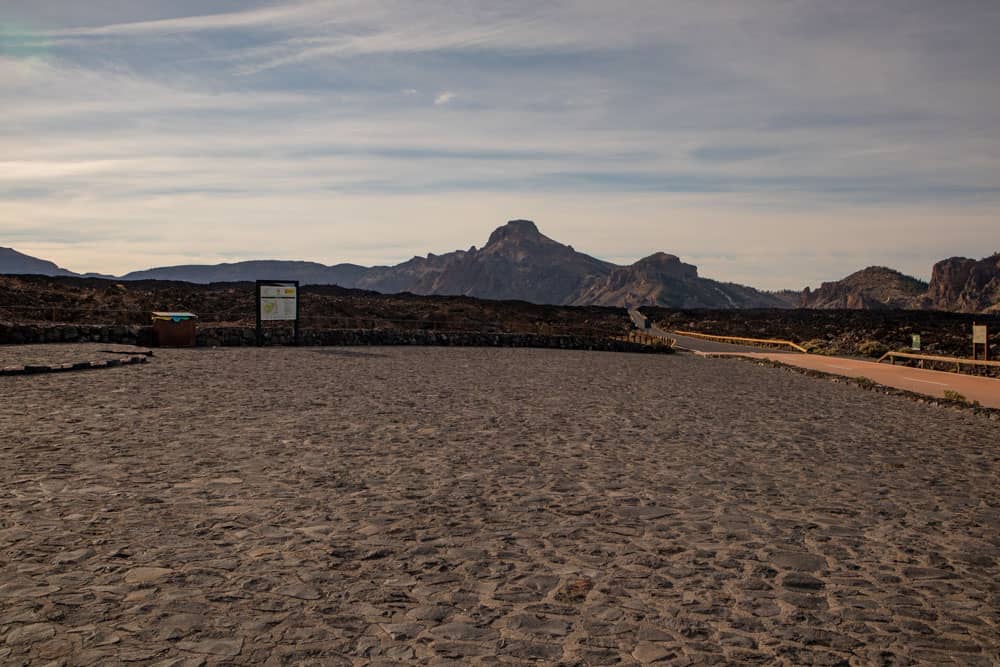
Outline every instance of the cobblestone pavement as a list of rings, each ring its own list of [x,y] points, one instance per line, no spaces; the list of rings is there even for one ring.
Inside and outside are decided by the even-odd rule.
[[[995,421],[751,364],[673,356],[498,349],[340,348],[317,350],[275,349],[163,350],[144,366],[89,373],[1,378],[0,388],[0,664],[72,665],[707,664],[997,664],[1000,599],[1000,452]]]

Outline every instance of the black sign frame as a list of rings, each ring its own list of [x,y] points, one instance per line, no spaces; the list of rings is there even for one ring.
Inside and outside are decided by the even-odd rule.
[[[263,345],[263,324],[261,302],[262,287],[286,287],[293,286],[295,289],[295,316],[293,321],[294,333],[294,345],[299,345],[300,337],[300,310],[299,306],[300,288],[300,284],[298,280],[257,280],[255,288],[256,332],[256,343],[258,347]]]

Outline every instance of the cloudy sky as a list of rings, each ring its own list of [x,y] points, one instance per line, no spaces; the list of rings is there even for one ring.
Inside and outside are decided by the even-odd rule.
[[[271,2],[232,0],[0,0],[0,243],[80,271],[118,272],[158,265],[278,258],[382,263],[482,244],[492,229],[511,218],[531,218],[546,234],[591,254],[623,264],[662,249],[699,265],[702,275],[770,288],[802,288],[878,263],[927,278],[933,261],[951,255],[984,256],[1000,249],[1000,6],[995,0],[808,1],[590,0],[538,2],[346,0]]]

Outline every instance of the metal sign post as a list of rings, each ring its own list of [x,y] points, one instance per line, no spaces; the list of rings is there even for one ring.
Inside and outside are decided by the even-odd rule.
[[[256,282],[256,341],[258,346],[263,345],[263,323],[267,321],[293,321],[294,333],[294,344],[299,344],[299,312],[298,303],[299,281],[260,280]]]
[[[988,336],[987,325],[979,325],[973,324],[972,328],[973,330],[973,352],[972,356],[973,360],[978,359],[979,346],[982,345],[983,354],[982,359],[984,360],[988,360]]]

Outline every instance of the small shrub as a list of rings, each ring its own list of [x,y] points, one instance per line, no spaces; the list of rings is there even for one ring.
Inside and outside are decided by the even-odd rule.
[[[829,345],[828,341],[816,338],[818,339],[812,339],[801,344],[809,353],[820,354],[828,353]]]
[[[946,389],[943,394],[946,399],[958,402],[964,403],[968,403],[968,400],[965,396],[958,392],[953,390]]]
[[[852,379],[860,387],[866,389],[873,389],[877,386],[876,382],[869,378],[864,376],[859,376]]]
[[[953,401],[972,407],[981,407],[980,401],[971,401],[959,392],[949,389],[942,392],[945,399]]]
[[[889,347],[880,342],[875,340],[866,340],[858,345],[858,352],[864,356],[873,357],[880,357],[889,351]]]

